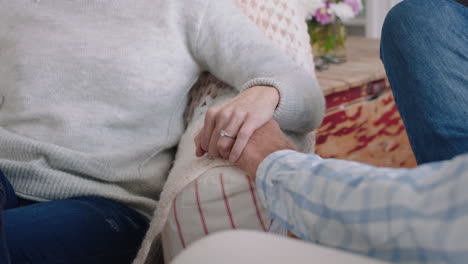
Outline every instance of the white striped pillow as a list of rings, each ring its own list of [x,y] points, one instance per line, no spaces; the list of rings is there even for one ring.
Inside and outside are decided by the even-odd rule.
[[[178,194],[172,205],[171,212],[162,234],[164,254],[167,263],[187,246],[207,235],[220,231],[234,229],[247,229],[268,232],[272,223],[268,212],[259,202],[255,189],[254,183],[250,181],[245,173],[234,167],[218,167],[207,171]]]

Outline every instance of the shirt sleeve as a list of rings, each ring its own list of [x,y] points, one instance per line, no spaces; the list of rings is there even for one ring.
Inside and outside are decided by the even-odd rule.
[[[274,117],[279,123],[283,129],[301,133],[308,132],[319,126],[322,120],[324,111],[324,99],[322,91],[317,82],[312,76],[296,64],[270,41],[264,35],[233,2],[233,0],[210,0],[200,22],[199,31],[195,38],[195,49],[194,56],[201,67],[240,91],[256,86],[273,86],[280,92],[280,102],[275,112]]]
[[[458,157],[449,161],[427,164],[414,169],[397,169],[379,168],[354,162],[330,159],[322,159],[315,155],[298,153],[291,151],[282,151],[272,154],[263,161],[258,169],[256,182],[259,199],[271,213],[273,219],[281,223],[302,239],[367,255],[389,261],[404,262],[424,262],[430,260],[437,262],[449,262],[456,259],[463,260],[468,257],[467,229],[468,215],[468,155]]]

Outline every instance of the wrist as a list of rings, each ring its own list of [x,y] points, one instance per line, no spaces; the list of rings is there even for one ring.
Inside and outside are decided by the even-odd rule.
[[[280,93],[278,89],[274,87],[270,86],[265,86],[267,89],[267,91],[271,97],[274,108],[275,110],[278,107],[280,99]]]
[[[273,150],[271,150],[263,152],[258,152],[254,155],[250,157],[252,162],[250,163],[250,167],[246,170],[251,178],[255,181],[256,177],[256,173],[258,169],[258,168],[263,161],[267,159],[267,157],[277,152],[286,150],[297,151],[297,149],[291,144],[286,144]]]
[[[262,97],[267,98],[268,98],[268,101],[271,102],[273,109],[276,109],[279,104],[280,97],[280,93],[278,89],[272,86],[255,86],[250,88],[250,89],[254,89],[260,91],[264,96]]]

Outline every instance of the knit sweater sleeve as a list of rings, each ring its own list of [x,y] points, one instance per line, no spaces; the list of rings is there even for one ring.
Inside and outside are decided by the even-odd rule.
[[[324,112],[324,99],[322,91],[314,78],[293,62],[290,58],[277,48],[265,36],[231,0],[209,0],[199,22],[199,28],[193,39],[194,55],[201,67],[240,91],[256,86],[273,86],[280,92],[280,102],[275,112],[274,117],[279,123],[283,129],[295,132],[303,133],[311,131],[321,123]]]

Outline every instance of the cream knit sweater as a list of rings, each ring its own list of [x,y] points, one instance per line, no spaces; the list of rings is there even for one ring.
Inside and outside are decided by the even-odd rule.
[[[320,123],[323,114],[324,104],[320,88],[313,78],[273,45],[235,5],[232,0],[150,0],[74,1],[52,0],[42,1],[22,0],[0,1],[0,96],[2,104],[0,110],[0,166],[20,197],[41,201],[88,195],[97,195],[119,201],[149,216],[153,212],[174,157],[174,149],[184,131],[183,116],[189,90],[203,71],[209,71],[239,91],[257,85],[269,85],[277,88],[282,98],[274,116],[283,128],[300,133],[309,132]]]

